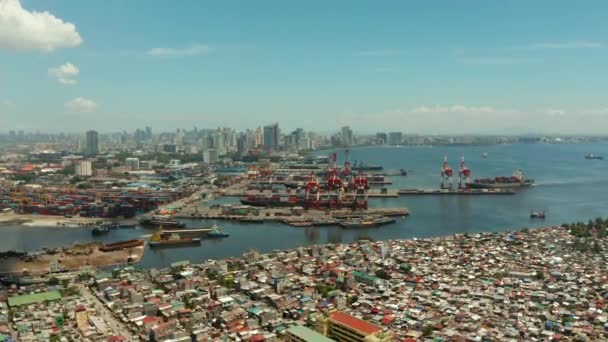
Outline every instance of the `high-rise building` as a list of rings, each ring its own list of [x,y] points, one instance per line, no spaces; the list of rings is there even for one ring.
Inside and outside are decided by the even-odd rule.
[[[128,169],[134,171],[132,170],[136,170],[140,169],[140,162],[139,158],[126,158],[125,160],[125,164]]]
[[[278,123],[264,126],[263,133],[263,145],[265,150],[269,152],[278,151],[279,147],[280,135],[280,131]]]
[[[342,145],[347,146],[349,146],[353,145],[353,133],[350,127],[348,126],[343,126],[341,130],[341,137]]]
[[[77,162],[75,165],[75,175],[81,177],[89,177],[93,175],[92,168],[92,162],[88,160],[82,160],[84,161]]]
[[[380,133],[376,133],[376,144],[381,145],[383,145],[387,144],[388,140],[387,138],[387,134],[382,132],[378,132]]]
[[[93,156],[98,154],[99,152],[98,132],[93,130],[91,130],[86,132],[86,148],[85,153],[88,155]]]
[[[401,145],[403,141],[403,136],[402,132],[390,132],[388,136],[388,144],[391,145]]]
[[[237,144],[237,152],[239,156],[241,156],[246,155],[250,147],[249,142],[248,135],[242,132],[237,136],[236,146]]]
[[[210,164],[217,163],[218,161],[218,153],[216,149],[206,149],[203,153],[203,162]]]

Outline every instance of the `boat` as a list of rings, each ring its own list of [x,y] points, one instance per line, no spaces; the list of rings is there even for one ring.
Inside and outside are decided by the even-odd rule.
[[[534,184],[534,179],[526,178],[521,170],[516,170],[511,177],[503,176],[492,179],[488,178],[476,179],[471,183],[467,185],[469,188],[476,189],[501,188],[512,188],[529,187]]]
[[[312,206],[314,201],[314,207],[319,208],[328,208],[335,204],[336,200],[335,198],[327,199],[329,198],[323,198],[319,200],[308,200],[303,196],[297,196],[291,195],[287,196],[271,195],[273,196],[261,195],[249,195],[240,199],[241,204],[246,205],[262,207],[271,207],[275,208],[280,207],[291,207],[300,206],[306,208]],[[357,203],[349,199],[348,201],[341,201],[341,207],[351,207]]]
[[[406,170],[403,168],[402,168],[399,170],[400,174],[400,175],[405,176],[407,176],[408,173],[407,170]]]
[[[96,236],[108,234],[110,231],[110,230],[109,226],[105,225],[100,225],[102,226],[97,226],[92,229],[91,231],[92,235]]]
[[[145,219],[141,221],[141,224],[147,226],[158,226],[162,225],[168,227],[173,227],[182,228],[186,226],[186,224],[182,222],[173,220],[157,219],[152,218],[154,219]]]
[[[482,153],[481,157],[485,159],[486,158],[488,158],[488,153],[484,152],[485,153]]]
[[[322,226],[337,225],[337,221],[333,219],[325,219],[319,218],[321,219],[317,219],[313,220],[313,225],[316,226]]]
[[[163,230],[161,235],[165,235],[178,234],[181,236],[190,236],[205,235],[212,231],[212,228],[196,228],[192,229],[188,229],[170,230]]]
[[[365,217],[361,218],[354,218],[338,221],[339,225],[344,228],[370,228],[392,223],[396,221],[394,218],[386,217]]]
[[[192,245],[196,245],[200,244],[201,239],[199,238],[186,237],[182,237],[178,234],[172,234],[166,237],[162,235],[162,233],[158,232],[153,235],[148,243],[149,246],[153,248],[155,247],[176,246]]]
[[[284,222],[294,227],[309,227],[314,225],[314,222],[309,220],[302,220],[300,221],[288,221]]]
[[[383,166],[379,165],[371,165],[360,162],[357,165],[357,162],[355,162],[352,168],[353,170],[370,171],[378,171],[383,170]]]
[[[225,232],[215,225],[214,225],[209,232],[208,231],[207,237],[212,238],[222,238],[229,237],[229,233],[227,233]]]
[[[545,211],[541,211],[531,210],[530,213],[530,218],[535,219],[545,219]]]
[[[585,159],[590,160],[602,160],[605,158],[602,156],[591,154],[587,154],[586,156],[585,154]]]
[[[133,240],[120,241],[103,245],[99,247],[99,250],[103,252],[107,252],[126,249],[141,246],[144,244],[144,240],[135,239],[131,239]]]

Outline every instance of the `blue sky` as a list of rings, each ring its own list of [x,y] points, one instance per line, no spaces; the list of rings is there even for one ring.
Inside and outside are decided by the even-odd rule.
[[[196,127],[230,126],[241,129],[277,121],[286,129],[301,127],[327,132],[347,123],[356,131],[401,130],[408,133],[525,133],[529,132],[604,133],[608,127],[608,29],[606,1],[383,1],[162,1],[0,0],[0,125],[4,128],[50,131],[75,131],[93,128],[108,132],[152,125],[155,130]],[[43,20],[36,12],[48,12]],[[15,20],[23,25],[15,30]]]

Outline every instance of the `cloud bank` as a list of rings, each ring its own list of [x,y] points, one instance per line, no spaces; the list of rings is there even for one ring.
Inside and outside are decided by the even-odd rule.
[[[82,43],[82,39],[76,29],[75,25],[56,17],[47,11],[43,12],[28,11],[22,7],[19,0],[0,0],[0,49],[4,49],[17,51],[22,50],[36,50],[46,52],[51,52],[59,48],[66,48],[78,46]]]

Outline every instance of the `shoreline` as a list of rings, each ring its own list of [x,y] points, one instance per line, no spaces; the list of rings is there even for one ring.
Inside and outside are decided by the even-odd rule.
[[[127,219],[113,220],[104,218],[92,217],[94,218],[76,217],[67,218],[62,216],[48,215],[17,214],[13,213],[2,213],[0,216],[0,228],[8,226],[33,227],[64,228],[80,228],[87,227],[106,221],[111,221],[112,223],[125,224],[131,224],[138,221],[135,219]]]

